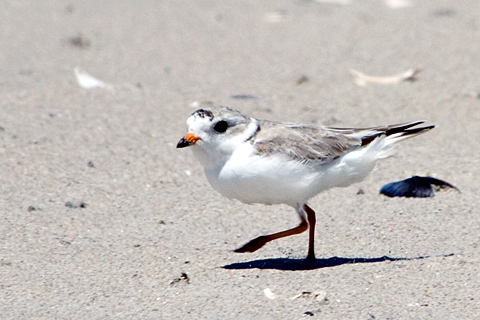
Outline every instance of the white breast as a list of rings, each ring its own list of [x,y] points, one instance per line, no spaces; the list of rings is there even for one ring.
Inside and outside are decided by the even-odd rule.
[[[237,199],[246,203],[253,203],[274,204],[285,203],[294,206],[298,203],[304,202],[312,196],[309,191],[312,185],[319,175],[316,170],[310,166],[303,165],[294,161],[289,161],[278,156],[273,156],[264,157],[257,155],[253,147],[250,143],[245,143],[235,151],[231,158],[227,161],[223,167],[212,170],[206,170],[206,176],[210,183],[218,192],[227,197]]]

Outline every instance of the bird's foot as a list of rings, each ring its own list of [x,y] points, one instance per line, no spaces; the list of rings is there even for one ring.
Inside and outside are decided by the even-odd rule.
[[[312,261],[316,261],[316,258],[314,253],[309,253],[306,258],[306,260],[312,262]]]
[[[260,236],[250,241],[241,247],[233,251],[238,253],[253,252],[259,249],[265,245],[269,240],[268,237],[264,236]]]

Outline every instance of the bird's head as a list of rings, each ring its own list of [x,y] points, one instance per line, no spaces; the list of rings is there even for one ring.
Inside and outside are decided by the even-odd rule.
[[[198,109],[187,119],[188,133],[177,143],[177,148],[191,147],[195,155],[205,168],[217,166],[219,163],[226,162],[239,146],[252,137],[258,131],[258,121],[245,115],[238,111],[228,107],[219,106],[206,109]]]

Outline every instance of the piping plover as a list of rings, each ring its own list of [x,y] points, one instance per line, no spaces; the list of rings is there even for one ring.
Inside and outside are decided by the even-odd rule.
[[[301,233],[309,229],[309,238],[308,259],[315,259],[314,246],[315,225],[316,221],[315,212],[307,205],[307,201],[322,191],[334,187],[345,187],[362,180],[372,171],[377,160],[389,156],[395,143],[432,129],[434,126],[416,127],[423,121],[369,128],[335,128],[257,120],[229,107],[220,106],[197,110],[187,119],[188,133],[177,143],[177,148],[181,148],[191,146],[193,153],[203,166],[209,183],[221,194],[229,198],[237,199],[245,203],[279,204],[283,203],[293,207],[299,215],[301,222],[297,227],[276,233],[257,237],[234,251],[237,252],[254,252],[270,241],[280,238]]]

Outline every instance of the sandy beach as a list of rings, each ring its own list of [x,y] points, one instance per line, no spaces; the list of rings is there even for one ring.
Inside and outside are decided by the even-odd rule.
[[[294,0],[268,1],[116,1],[4,0],[0,6],[0,229],[0,319],[480,319],[480,49],[480,2],[475,0],[403,1],[369,0],[333,1]],[[422,120],[436,129],[399,144],[395,156],[382,160],[364,181],[346,188],[330,189],[309,201],[317,213],[316,263],[306,263],[308,233],[273,241],[254,253],[239,254],[232,251],[255,237],[297,226],[298,215],[289,206],[248,205],[222,197],[207,182],[201,166],[187,149],[174,148],[187,131],[185,120],[194,110],[211,104],[231,106],[254,118],[339,127],[366,127]],[[433,176],[455,185],[462,192],[443,191],[430,198],[388,198],[378,193],[383,184],[415,176]],[[356,83],[352,69],[373,77],[393,76],[415,68],[420,71],[411,78],[393,83]],[[80,84],[73,69],[81,71]]]

